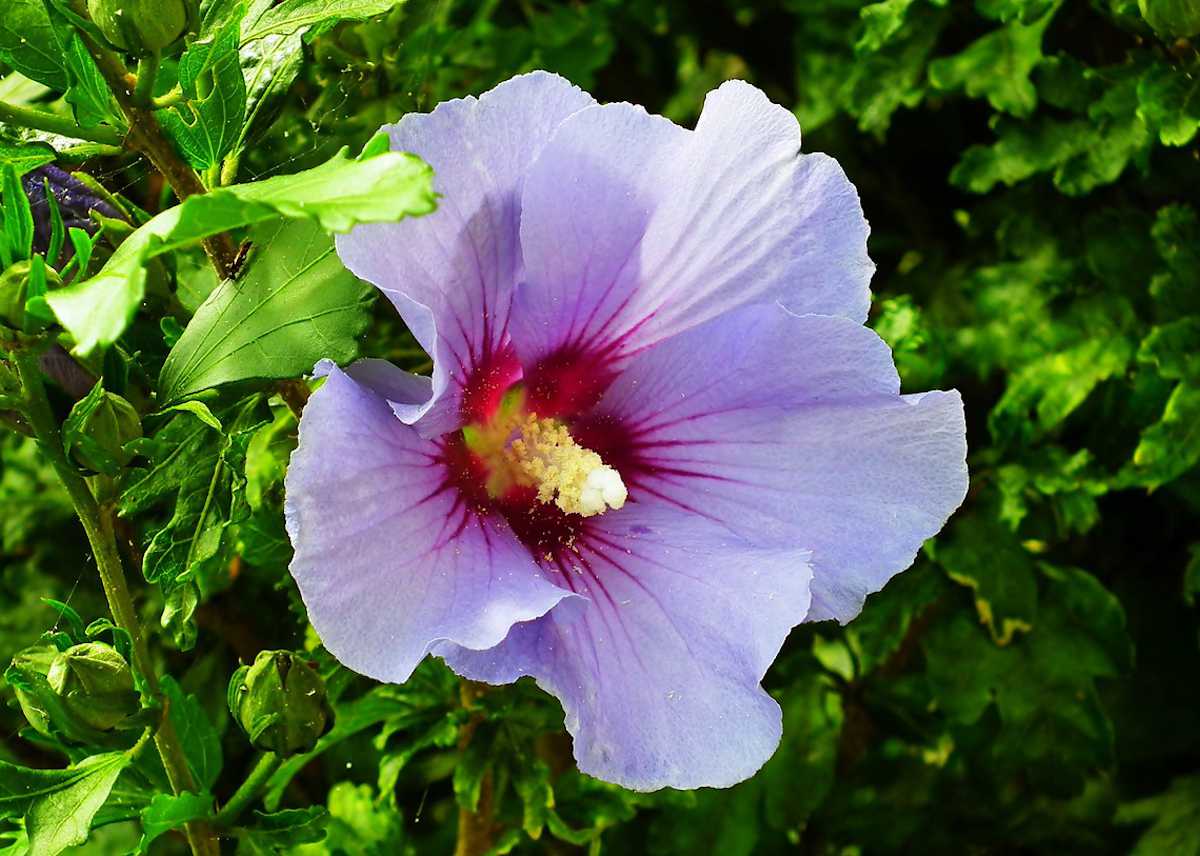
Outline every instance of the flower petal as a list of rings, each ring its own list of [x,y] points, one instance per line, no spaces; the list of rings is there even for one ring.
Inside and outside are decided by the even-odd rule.
[[[623,474],[633,502],[662,502],[717,521],[748,538],[795,544],[811,550],[814,576],[811,620],[833,618],[846,622],[860,611],[866,595],[879,590],[893,575],[911,564],[922,542],[936,533],[964,498],[967,486],[965,427],[961,399],[956,391],[901,396],[889,349],[872,331],[840,318],[792,315],[779,306],[748,307],[675,337],[634,358],[588,419],[603,432],[581,425],[576,434]],[[624,437],[611,452],[588,435]],[[626,461],[619,460],[621,446],[635,450]]]
[[[695,131],[687,131],[627,103],[582,109],[561,124],[527,174],[520,234],[527,275],[517,290],[512,323],[513,341],[527,369],[564,351],[603,356],[611,362],[747,302],[779,302],[796,312],[838,315],[860,322],[866,318],[873,265],[866,256],[867,225],[855,190],[835,161],[822,154],[799,154],[800,132],[794,116],[747,83],[732,80],[709,94]]]
[[[397,411],[406,423],[416,424],[422,436],[433,437],[459,426],[463,389],[475,371],[516,372],[515,361],[504,367],[512,288],[522,264],[518,239],[521,188],[526,169],[561,120],[593,102],[592,98],[559,76],[537,72],[510,79],[480,97],[444,101],[430,114],[408,114],[395,125],[385,126],[393,149],[416,153],[435,168],[435,190],[441,195],[436,213],[403,223],[365,225],[337,238],[337,252],[350,271],[377,286],[391,299],[422,346],[434,359],[433,394],[421,407]]]
[[[670,509],[628,508],[591,519],[574,567],[568,567],[572,585],[591,600],[562,604],[540,619],[515,626],[502,645],[482,652],[445,644],[435,650],[461,675],[491,683],[506,683],[528,674],[562,702],[581,771],[635,790],[732,785],[753,775],[776,749],[781,733],[780,709],[758,684],[789,632],[807,613],[810,574],[803,551],[752,544],[700,519]]]
[[[470,647],[486,647],[500,642],[514,623],[538,617],[571,593],[550,582],[502,520],[481,517],[465,507],[457,490],[448,483],[438,444],[423,439],[396,418],[383,395],[404,395],[412,377],[379,360],[342,371],[326,363],[327,381],[308,401],[300,424],[300,444],[292,458],[286,480],[285,522],[296,553],[290,569],[299,587],[314,627],[328,649],[348,667],[379,680],[403,682],[437,640],[452,640]]]

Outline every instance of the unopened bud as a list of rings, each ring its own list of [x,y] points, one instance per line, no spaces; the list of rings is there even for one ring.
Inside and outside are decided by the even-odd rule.
[[[313,666],[299,656],[287,651],[265,651],[258,655],[253,665],[240,668],[234,675],[229,686],[228,701],[231,712],[256,748],[283,756],[311,751],[320,737],[332,726],[333,715],[327,700],[324,682]]]
[[[185,31],[187,24],[187,8],[182,0],[88,0],[88,14],[108,41],[119,48],[135,52],[148,52],[161,50],[176,41]]]
[[[53,690],[63,701],[64,707],[81,722],[100,731],[112,730],[128,717],[138,712],[140,705],[139,695],[134,686],[133,677],[129,664],[113,647],[99,642],[87,642],[72,646],[55,657],[47,673],[47,680]]]
[[[81,465],[98,472],[111,474],[129,462],[132,455],[125,450],[125,445],[142,436],[140,418],[135,408],[124,397],[101,389],[99,402],[90,395],[76,404],[81,416],[69,439],[71,456]]]

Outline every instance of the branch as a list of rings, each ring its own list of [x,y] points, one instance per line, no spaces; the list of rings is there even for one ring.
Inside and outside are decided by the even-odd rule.
[[[0,101],[0,121],[12,125],[46,131],[68,137],[107,145],[120,146],[124,138],[117,130],[105,127],[83,128],[77,125],[72,119],[47,111]]]
[[[205,193],[206,189],[193,169],[179,158],[172,143],[166,136],[152,110],[139,104],[135,92],[138,82],[128,71],[117,55],[99,45],[86,33],[80,31],[80,36],[115,97],[129,123],[129,142],[146,156],[167,181],[181,201],[192,195]],[[236,272],[237,248],[228,234],[222,233],[204,240],[203,247],[221,279],[231,279]]]
[[[13,356],[24,395],[24,412],[42,452],[51,463],[68,493],[89,541],[114,622],[128,633],[131,639],[134,664],[154,696],[160,694],[159,684],[126,580],[115,540],[112,509],[100,506],[84,478],[66,457],[58,423],[50,407],[36,353],[27,349],[14,351]],[[169,718],[165,716],[153,738],[174,793],[197,790],[179,738]],[[186,825],[187,837],[194,856],[219,856],[218,843],[208,825],[197,821]]]

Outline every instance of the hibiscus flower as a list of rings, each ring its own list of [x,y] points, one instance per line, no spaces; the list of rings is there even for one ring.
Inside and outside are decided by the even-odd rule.
[[[440,209],[421,220],[358,227],[336,243],[343,262],[386,294],[435,363],[431,379],[374,360],[318,369],[327,379],[306,406],[287,480],[287,525],[296,553],[291,569],[325,647],[348,667],[382,681],[403,682],[431,652],[464,677],[499,685],[529,675],[562,702],[580,770],[633,789],[732,785],[754,774],[780,742],[782,714],[759,684],[792,627],[806,620],[848,620],[937,532],[964,497],[967,483],[963,410],[956,391],[902,396],[889,349],[864,323],[869,303],[868,228],[855,190],[833,158],[802,152],[795,118],[747,83],[732,81],[709,94],[694,131],[628,104],[600,104],[556,75],[533,73],[386,127],[394,149],[417,153],[434,167]]]

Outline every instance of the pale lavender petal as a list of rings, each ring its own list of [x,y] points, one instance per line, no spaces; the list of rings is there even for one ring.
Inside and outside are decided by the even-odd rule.
[[[394,224],[364,225],[337,239],[337,252],[350,270],[379,287],[394,302],[417,339],[435,360],[432,395],[421,407],[397,411],[404,421],[417,425],[422,436],[432,437],[463,424],[459,416],[465,386],[476,371],[494,371],[505,386],[520,373],[507,350],[507,330],[513,286],[522,267],[518,235],[521,189],[525,171],[560,121],[594,100],[559,76],[537,72],[511,79],[480,97],[443,102],[430,114],[410,114],[386,129],[393,149],[416,153],[435,169],[435,190],[441,195],[437,211],[425,217]]]
[[[501,642],[513,624],[540,616],[569,594],[546,576],[500,518],[482,518],[466,507],[458,491],[448,482],[439,444],[424,439],[396,418],[382,394],[404,394],[412,377],[394,368],[392,378],[378,360],[345,372],[325,363],[326,383],[308,400],[300,425],[300,442],[286,475],[286,524],[295,552],[291,568],[313,625],[326,647],[349,668],[380,680],[403,682],[435,643],[444,639],[472,647],[486,647]]]
[[[773,753],[781,736],[780,708],[758,684],[792,627],[804,619],[808,606],[810,573],[802,550],[746,541],[702,519],[669,509],[629,507],[591,519],[576,558],[564,562],[572,586],[591,600],[562,604],[540,619],[515,626],[503,644],[483,652],[446,644],[434,650],[462,675],[490,683],[506,683],[528,674],[562,702],[580,771],[637,790],[731,785],[752,776]]]
[[[792,114],[746,83],[732,80],[708,95],[696,131],[687,131],[627,103],[582,109],[560,125],[530,171],[525,183],[521,235],[527,277],[515,295],[512,338],[526,368],[562,354],[602,356],[609,363],[748,302],[780,302],[795,312],[838,315],[860,322],[866,318],[873,265],[866,255],[867,225],[855,190],[835,161],[821,154],[800,154],[800,130]]]
[[[846,622],[859,612],[865,598],[910,564],[922,543],[938,531],[964,498],[967,486],[965,427],[961,399],[956,391],[902,396],[887,346],[873,332],[843,318],[792,315],[779,306],[748,307],[680,335],[634,358],[589,418],[598,437],[620,436],[634,452],[627,461],[614,460],[637,504],[661,503],[707,517],[749,538],[794,544],[811,551],[814,577],[811,620],[833,618]]]

